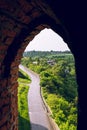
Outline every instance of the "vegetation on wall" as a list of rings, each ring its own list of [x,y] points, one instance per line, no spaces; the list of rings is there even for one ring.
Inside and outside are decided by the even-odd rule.
[[[77,128],[77,104],[78,96],[76,79],[75,70],[74,59],[73,55],[69,52],[52,52],[54,51],[48,52],[38,52],[32,51],[34,52],[27,52],[24,56],[22,60],[22,64],[28,67],[34,71],[40,74],[40,84],[42,88],[43,94],[44,97],[47,103],[50,107],[52,111],[52,117],[54,118],[60,129],[61,130],[76,130]]]

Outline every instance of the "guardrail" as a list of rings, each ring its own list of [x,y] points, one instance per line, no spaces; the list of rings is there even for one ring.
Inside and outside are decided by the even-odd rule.
[[[52,130],[60,130],[60,129],[52,117],[51,118],[52,112],[50,108],[46,102],[43,96],[42,95],[41,86],[40,88],[40,92],[43,103],[44,110],[46,111],[51,127],[52,125]]]

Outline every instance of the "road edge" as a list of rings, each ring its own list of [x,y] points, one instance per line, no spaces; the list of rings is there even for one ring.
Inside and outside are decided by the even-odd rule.
[[[51,118],[52,112],[50,108],[46,102],[44,98],[42,93],[41,86],[40,87],[40,93],[43,103],[43,105],[44,109],[47,114],[47,116],[49,120],[50,125],[51,125],[53,130],[60,130],[60,129],[52,117]]]

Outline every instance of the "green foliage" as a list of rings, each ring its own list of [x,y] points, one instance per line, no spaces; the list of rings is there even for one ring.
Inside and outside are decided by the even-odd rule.
[[[53,117],[60,128],[60,130],[76,130],[77,126],[77,105],[78,93],[77,91],[78,87],[77,87],[75,71],[74,58],[71,54],[70,52],[56,52],[50,51],[52,52],[29,52],[32,54],[27,53],[27,56],[22,59],[22,64],[24,61],[24,65],[25,65],[33,70],[38,73],[39,73],[40,77],[40,84],[42,88],[42,92],[44,97],[46,101],[50,107],[52,111],[52,117]],[[54,61],[54,63],[53,64],[49,64],[48,61]],[[38,64],[34,64],[34,61],[38,62],[36,63]],[[32,57],[32,59],[28,57],[28,56]],[[26,55],[25,53],[24,55]]]
[[[22,77],[26,77],[24,78],[19,78],[18,80],[19,84],[18,91],[18,114],[19,112],[18,117],[18,129],[21,130],[27,129],[30,130],[30,125],[28,111],[28,106],[27,95],[29,88],[28,84],[29,84],[30,81],[28,77],[24,72],[20,70],[20,72],[22,76]]]
[[[62,52],[60,51],[49,51],[51,52],[47,51],[43,51],[45,52],[39,51],[26,51],[28,52],[24,52],[23,56],[26,57],[40,58],[47,57],[45,58],[50,57],[61,57],[62,56],[63,58],[66,53],[68,56],[72,53],[69,51]]]
[[[60,130],[66,130],[64,129],[69,130],[76,130],[77,124],[77,108],[73,106],[75,105],[71,103],[70,103],[62,97],[59,96],[54,94],[49,94],[49,95],[45,97],[45,93],[44,96],[46,100],[52,111],[52,115],[53,113],[52,117],[53,117],[60,128]]]

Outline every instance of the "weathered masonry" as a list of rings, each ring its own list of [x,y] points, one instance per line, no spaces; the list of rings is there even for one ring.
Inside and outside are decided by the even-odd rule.
[[[72,52],[75,58],[76,69],[78,88],[79,97],[78,100],[78,130],[87,129],[87,124],[86,126],[87,121],[86,116],[87,118],[87,93],[86,89],[87,85],[86,77],[87,73],[86,74],[87,68],[85,61],[86,63],[86,40],[85,32],[86,30],[86,21],[85,23],[87,9],[86,10],[84,1],[75,0],[66,0],[68,1],[62,0],[0,0],[0,130],[18,130],[18,122],[17,117],[18,119],[17,104],[17,90],[18,82],[17,84],[18,72],[18,66],[19,66],[22,55],[25,49],[28,44],[34,37],[36,35],[43,29],[46,28],[50,28],[52,29],[61,36],[68,45]]]

